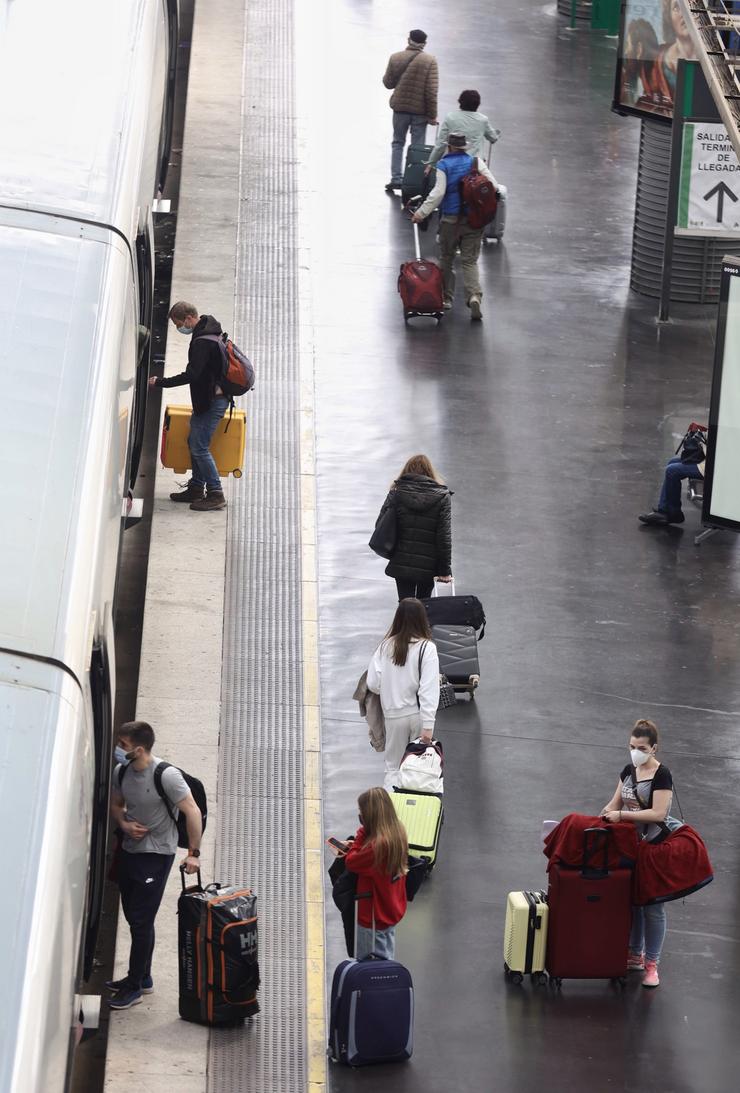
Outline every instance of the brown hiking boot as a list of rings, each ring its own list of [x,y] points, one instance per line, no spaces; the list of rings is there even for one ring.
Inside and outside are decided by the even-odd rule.
[[[191,503],[190,508],[196,511],[212,511],[222,509],[226,507],[226,501],[222,491],[211,491],[205,498],[201,498]]]
[[[203,499],[205,495],[205,486],[194,486],[190,480],[183,491],[170,493],[170,499],[174,502],[184,502],[191,503],[195,501]]]

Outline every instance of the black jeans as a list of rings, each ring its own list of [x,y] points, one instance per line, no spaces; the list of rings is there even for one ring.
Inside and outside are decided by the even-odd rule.
[[[175,856],[150,853],[132,853],[121,851],[118,880],[123,911],[131,932],[131,945],[127,977],[133,989],[139,989],[144,978],[150,975],[155,938],[154,923],[164,892],[168,876]]]
[[[415,597],[421,599],[430,597],[434,586],[434,577],[425,577],[414,579],[407,579],[395,578],[397,586],[399,601],[405,598],[411,598]]]

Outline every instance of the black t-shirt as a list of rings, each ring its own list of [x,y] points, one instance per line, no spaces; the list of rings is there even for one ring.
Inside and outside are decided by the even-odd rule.
[[[646,784],[652,781],[652,791],[659,790],[671,790],[673,787],[672,777],[670,771],[665,765],[661,763],[654,775],[652,779],[646,779],[641,782],[637,778],[638,784]],[[628,778],[631,778],[633,769],[629,763],[623,769],[619,776],[622,783]]]
[[[653,795],[655,790],[665,790],[672,791],[673,785],[671,772],[661,763],[652,778],[632,781],[637,772],[628,763],[620,773],[622,799],[627,810],[650,809],[653,805]],[[649,841],[655,841],[665,837],[666,831],[681,824],[677,821],[672,821],[668,816],[665,823],[639,824],[639,831],[643,837]],[[672,802],[671,796],[669,810]]]

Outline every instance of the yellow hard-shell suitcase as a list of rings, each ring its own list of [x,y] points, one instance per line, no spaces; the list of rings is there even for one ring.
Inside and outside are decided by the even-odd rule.
[[[210,448],[221,476],[232,474],[237,478],[241,477],[244,460],[246,437],[246,413],[235,409],[231,415],[227,411],[212,437]],[[181,475],[191,469],[190,453],[187,442],[190,428],[191,408],[184,406],[167,406],[165,410],[161,448],[161,463],[172,470]]]
[[[504,966],[506,977],[513,982],[521,983],[525,974],[531,974],[533,983],[546,983],[545,964],[548,920],[548,907],[546,893],[516,891],[508,893],[504,942]]]

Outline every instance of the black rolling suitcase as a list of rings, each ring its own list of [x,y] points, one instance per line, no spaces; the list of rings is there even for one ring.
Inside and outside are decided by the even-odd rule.
[[[472,626],[438,624],[432,627],[432,638],[438,650],[440,674],[445,676],[456,691],[467,691],[472,697],[479,683],[480,677],[476,631]]]
[[[260,1011],[256,996],[259,986],[258,943],[256,896],[248,889],[211,884],[203,888],[199,871],[196,886],[185,888],[185,872],[181,872],[183,890],[178,901],[179,1013],[184,1020],[212,1026],[233,1025]]]
[[[482,640],[485,635],[486,616],[480,600],[475,595],[456,595],[425,598],[423,601],[431,627],[440,624],[456,626],[471,626],[475,631],[479,631],[478,640]]]

